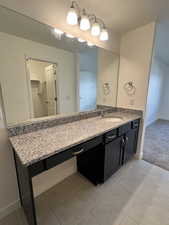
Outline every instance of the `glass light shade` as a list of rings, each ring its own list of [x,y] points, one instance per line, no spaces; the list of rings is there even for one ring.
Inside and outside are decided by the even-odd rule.
[[[57,34],[62,35],[64,32],[62,30],[55,28],[54,27],[54,32]]]
[[[66,34],[66,37],[70,38],[74,38],[74,36],[70,34]]]
[[[80,38],[78,38],[78,41],[82,43],[86,41]]]
[[[91,47],[95,45],[94,44],[90,42],[87,42],[87,45]]]
[[[100,27],[99,23],[95,22],[92,26],[91,31],[91,35],[94,36],[99,36],[100,32]]]
[[[75,9],[71,7],[67,15],[67,23],[70,25],[77,25],[78,23],[78,17],[77,13]]]
[[[90,29],[90,23],[89,18],[85,15],[84,14],[81,18],[80,23],[80,29],[85,31],[89,29]]]
[[[103,41],[107,41],[109,39],[108,32],[106,29],[103,29],[101,32],[100,36],[100,40]]]

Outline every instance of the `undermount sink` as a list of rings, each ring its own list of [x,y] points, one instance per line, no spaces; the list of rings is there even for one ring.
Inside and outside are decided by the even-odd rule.
[[[123,120],[123,118],[121,117],[103,117],[104,120],[116,123],[118,122],[122,122]]]

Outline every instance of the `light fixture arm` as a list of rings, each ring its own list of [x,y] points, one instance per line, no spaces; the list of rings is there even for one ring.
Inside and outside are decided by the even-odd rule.
[[[72,1],[71,8],[73,8],[77,10],[79,15],[81,12],[81,10],[77,2],[76,1]]]
[[[101,26],[102,29],[105,29],[106,28],[105,24],[103,20],[99,18],[97,18],[97,20]]]
[[[89,14],[88,16],[91,22],[95,23],[95,22],[99,23],[99,24],[103,30],[104,29],[106,28],[104,21],[102,19],[98,18],[93,14]]]

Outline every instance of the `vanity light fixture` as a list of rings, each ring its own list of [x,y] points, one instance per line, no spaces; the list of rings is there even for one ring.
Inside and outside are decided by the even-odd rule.
[[[109,39],[108,32],[103,21],[95,16],[96,15],[86,13],[86,10],[80,8],[76,1],[72,1],[72,3],[67,15],[67,23],[71,25],[75,25],[79,24],[80,29],[84,31],[86,31],[90,29],[91,35],[96,37],[100,35],[99,39],[102,41],[106,41]]]
[[[86,41],[80,38],[78,38],[78,41],[82,43],[86,42]]]
[[[103,41],[107,41],[109,39],[108,32],[106,28],[103,28],[101,31],[100,36],[100,40]]]
[[[56,28],[54,28],[54,32],[57,34],[60,34],[61,35],[65,33],[61,30]]]
[[[99,36],[101,28],[100,30],[100,26],[98,22],[94,22],[92,25],[91,30],[91,35],[94,36]]]
[[[56,37],[59,41],[64,33],[62,30],[55,28],[53,30],[52,28],[52,33],[55,37],[55,39]]]
[[[69,11],[68,10],[67,19],[67,23],[70,25],[77,25],[78,23],[78,17],[77,10],[75,8],[76,2],[74,1],[72,1],[72,4]]]
[[[93,43],[89,42],[87,42],[87,44],[89,47],[93,47],[95,45]]]
[[[70,38],[74,38],[74,36],[70,34],[66,33],[66,37]]]
[[[91,25],[90,26],[90,21],[84,9],[83,8],[83,12],[82,15],[80,19],[80,29],[84,31],[89,30]]]

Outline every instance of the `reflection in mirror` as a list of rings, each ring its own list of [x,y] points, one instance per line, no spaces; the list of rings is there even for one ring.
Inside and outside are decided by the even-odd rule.
[[[69,114],[93,110],[97,109],[98,105],[116,106],[116,100],[118,73],[118,67],[119,57],[115,55],[110,51],[99,48],[95,46],[89,47],[86,42],[81,43],[75,38],[69,38],[64,35],[58,40],[54,34],[53,28],[10,10],[0,6],[0,46],[1,50],[0,55],[0,79],[5,112],[7,121],[9,125],[44,117],[63,114]]]
[[[95,48],[91,49],[86,49],[79,54],[80,56],[80,75],[79,73],[80,79],[80,103],[80,109],[81,113],[83,111],[93,110],[96,109],[96,92],[97,72],[97,49]]]
[[[57,87],[58,83],[57,78],[57,63],[54,63],[45,61],[41,61],[37,59],[26,59],[26,64],[29,76],[29,83],[31,96],[32,116],[34,118],[44,117],[54,115],[58,113],[57,100]]]

